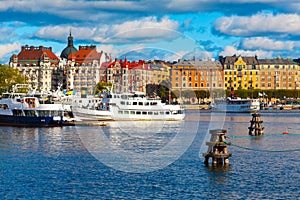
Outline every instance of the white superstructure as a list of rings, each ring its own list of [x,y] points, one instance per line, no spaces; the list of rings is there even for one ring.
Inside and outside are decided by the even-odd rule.
[[[146,98],[144,94],[137,92],[133,92],[135,93],[112,94],[110,100],[110,109],[112,113],[112,118],[115,120],[183,120],[185,116],[185,112],[181,105],[174,105],[162,103],[161,99],[153,98]]]

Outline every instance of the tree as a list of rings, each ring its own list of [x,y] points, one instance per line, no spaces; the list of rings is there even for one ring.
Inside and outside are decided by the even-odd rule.
[[[0,94],[9,90],[11,90],[12,86],[16,84],[25,84],[26,82],[26,77],[22,76],[22,74],[16,69],[14,69],[4,64],[0,64]]]
[[[112,86],[112,84],[110,83],[102,82],[98,82],[95,88],[95,95],[103,93],[105,91],[109,90]]]

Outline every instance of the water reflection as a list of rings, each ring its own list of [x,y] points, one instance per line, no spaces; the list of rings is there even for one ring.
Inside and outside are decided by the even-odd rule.
[[[0,132],[0,145],[2,150],[6,149],[6,150],[18,152],[29,151],[33,153],[37,152],[40,154],[47,154],[51,155],[55,154],[58,155],[65,151],[84,148],[80,144],[80,140],[77,134],[74,134],[74,127],[67,127],[39,128],[17,127],[1,127]]]
[[[197,133],[198,129],[199,121],[195,120],[186,120],[182,121],[126,121],[108,122],[106,127],[77,127],[77,131],[84,145],[91,154],[105,165],[123,171],[130,172],[143,173],[163,168],[175,161],[186,151],[193,141]]]

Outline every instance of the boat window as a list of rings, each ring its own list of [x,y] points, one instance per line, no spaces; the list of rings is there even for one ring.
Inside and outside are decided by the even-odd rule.
[[[41,116],[47,116],[46,112],[41,110],[42,111],[38,111],[38,115]]]
[[[8,105],[7,104],[0,104],[0,108],[4,109],[5,111],[8,107]]]
[[[13,110],[13,115],[16,116],[23,116],[23,114],[22,110]]]
[[[123,114],[123,111],[120,111],[119,109],[118,114]]]
[[[158,115],[158,112],[154,112],[154,115]]]
[[[171,113],[168,111],[167,110],[165,114],[168,115]]]
[[[143,105],[143,102],[139,102],[138,101],[139,105]]]
[[[25,116],[36,116],[35,111],[33,110],[24,110]]]
[[[153,115],[153,112],[149,111],[148,114],[149,115]]]
[[[133,102],[133,105],[137,105],[137,102]]]
[[[130,114],[135,115],[135,111],[130,111]]]
[[[142,112],[143,115],[147,115],[147,112],[145,111]]]
[[[125,102],[123,101],[121,101],[121,105],[125,105]]]
[[[151,105],[157,105],[157,102],[151,102]]]
[[[145,102],[145,106],[149,106],[149,102]]]
[[[139,115],[142,113],[139,111],[137,111],[136,114]]]
[[[131,102],[127,101],[126,103],[127,105],[131,105]]]
[[[129,111],[124,111],[124,114],[129,114]]]
[[[160,115],[164,115],[164,112],[160,112]]]

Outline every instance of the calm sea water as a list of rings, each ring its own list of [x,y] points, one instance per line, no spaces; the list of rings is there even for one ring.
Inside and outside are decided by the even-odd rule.
[[[300,113],[261,113],[266,135],[260,137],[248,137],[248,129],[252,114],[228,114],[224,116],[212,116],[213,114],[206,112],[189,111],[186,122],[157,124],[144,122],[131,124],[126,122],[120,123],[112,122],[103,127],[88,127],[82,126],[55,128],[28,128],[0,127],[0,199],[300,199],[299,185],[300,181]],[[230,159],[230,165],[218,167],[204,166],[201,154],[201,146],[208,129],[224,124],[232,145],[227,149],[234,155]],[[282,135],[283,131],[288,131],[289,135]],[[113,144],[113,148],[107,147]]]

